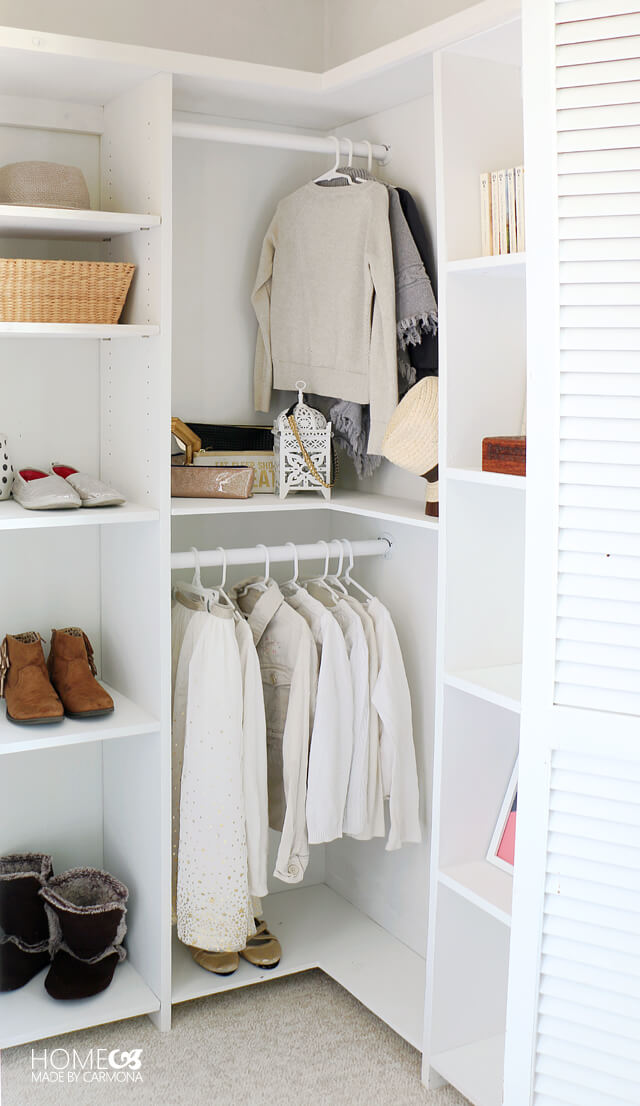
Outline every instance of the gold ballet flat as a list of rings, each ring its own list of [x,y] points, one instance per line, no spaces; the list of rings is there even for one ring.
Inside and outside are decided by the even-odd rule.
[[[222,975],[229,975],[236,971],[239,965],[239,960],[238,953],[234,951],[227,952],[223,951],[215,951],[201,950],[192,946],[191,951],[194,961],[203,968],[211,972]]]
[[[269,931],[265,922],[255,918],[256,934],[248,940],[246,947],[238,954],[257,967],[268,969],[275,968],[281,959],[282,951],[280,943]]]

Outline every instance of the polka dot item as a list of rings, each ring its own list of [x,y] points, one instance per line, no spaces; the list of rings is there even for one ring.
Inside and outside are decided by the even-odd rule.
[[[8,439],[4,434],[0,433],[0,500],[5,500],[10,497],[13,483],[14,469],[11,463],[8,445]]]

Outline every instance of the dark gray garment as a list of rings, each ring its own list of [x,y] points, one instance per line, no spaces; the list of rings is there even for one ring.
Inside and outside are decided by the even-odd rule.
[[[353,462],[358,478],[370,477],[380,465],[383,459],[380,455],[368,454],[367,448],[370,424],[369,406],[339,399],[311,395],[306,398],[309,405],[318,409],[331,421],[335,445],[348,455]]]
[[[403,188],[396,188],[397,194],[404,214],[422,261],[427,272],[433,263],[433,253],[430,241],[415,201],[410,192]],[[419,344],[410,346],[408,350],[408,356],[414,372],[414,378],[418,380],[424,377],[438,374],[438,348],[437,335],[434,333]]]

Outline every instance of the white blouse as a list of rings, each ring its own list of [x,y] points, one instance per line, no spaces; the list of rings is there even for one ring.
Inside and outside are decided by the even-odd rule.
[[[311,630],[318,650],[319,666],[315,714],[310,744],[306,807],[308,838],[310,844],[328,842],[342,836],[344,814],[351,767],[353,746],[353,704],[348,655],[344,637],[339,626],[327,608],[303,589],[299,588],[286,598],[289,605],[303,617]]]

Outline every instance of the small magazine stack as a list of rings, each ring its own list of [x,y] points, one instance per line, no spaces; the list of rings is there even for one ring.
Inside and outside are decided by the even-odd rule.
[[[520,166],[513,168],[496,170],[481,174],[480,179],[482,249],[482,256],[523,252],[525,247],[524,204],[524,166]]]

